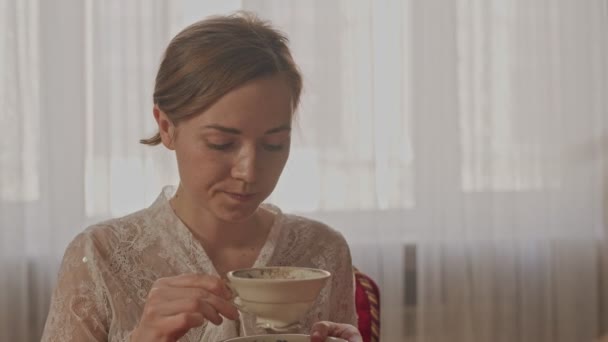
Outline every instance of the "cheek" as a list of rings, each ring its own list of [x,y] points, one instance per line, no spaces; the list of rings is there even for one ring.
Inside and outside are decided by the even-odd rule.
[[[285,166],[288,159],[288,152],[280,157],[273,158],[265,163],[264,172],[268,177],[270,182],[276,183],[282,172]]]
[[[218,155],[212,152],[191,148],[187,150],[176,151],[176,155],[180,174],[183,183],[187,183],[194,186],[201,187],[208,187],[226,177],[230,170],[230,162],[224,157]]]

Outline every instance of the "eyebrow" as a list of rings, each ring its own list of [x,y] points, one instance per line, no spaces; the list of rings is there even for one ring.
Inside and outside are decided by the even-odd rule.
[[[239,134],[243,133],[240,130],[233,128],[223,126],[214,124],[210,125],[204,126],[204,129],[214,129],[225,133],[232,134]],[[283,131],[289,131],[291,130],[291,126],[289,124],[285,124],[278,127],[273,128],[269,130],[264,133],[266,135],[277,133]]]

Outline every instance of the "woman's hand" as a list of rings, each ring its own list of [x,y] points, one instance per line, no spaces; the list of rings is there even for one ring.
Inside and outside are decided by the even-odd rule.
[[[192,328],[200,326],[207,320],[219,326],[223,320],[222,316],[234,320],[239,318],[238,311],[232,303],[232,292],[220,278],[214,276],[195,274],[190,274],[172,277],[158,279],[153,285],[148,295],[142,315],[136,328],[131,334],[131,342],[143,342],[147,341],[162,342],[175,342],[184,335]]]
[[[351,325],[347,324],[336,323],[327,321],[322,321],[314,324],[311,330],[311,342],[324,342],[327,337],[335,337],[344,339],[349,342],[362,342],[362,337],[357,328]]]

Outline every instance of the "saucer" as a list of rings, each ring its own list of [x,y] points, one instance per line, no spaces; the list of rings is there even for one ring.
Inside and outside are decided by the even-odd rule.
[[[229,339],[223,342],[310,342],[310,335],[298,334],[274,334],[272,335],[258,335],[245,337],[241,337]],[[338,338],[332,337],[328,337],[324,342],[347,342],[346,340]]]

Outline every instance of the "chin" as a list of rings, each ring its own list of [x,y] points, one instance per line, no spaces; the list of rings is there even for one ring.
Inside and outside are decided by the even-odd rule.
[[[215,211],[216,217],[217,217],[226,222],[235,223],[241,223],[246,221],[252,217],[256,212],[258,206],[256,205],[255,207],[237,208],[219,208]]]

